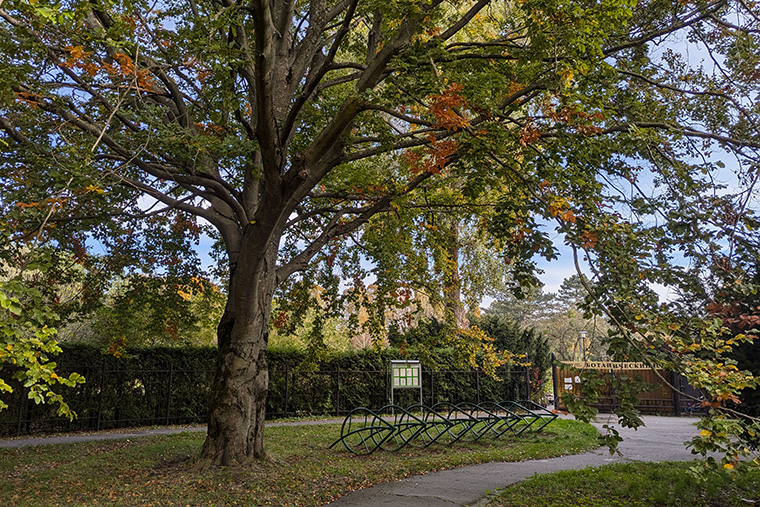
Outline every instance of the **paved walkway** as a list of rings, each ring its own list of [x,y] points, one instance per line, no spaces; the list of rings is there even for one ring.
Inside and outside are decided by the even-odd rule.
[[[695,458],[683,444],[698,433],[695,424],[697,418],[685,418],[644,416],[646,426],[636,430],[618,429],[625,440],[619,445],[623,456],[611,456],[606,448],[582,454],[549,459],[509,463],[505,462],[488,463],[464,467],[411,477],[393,483],[383,483],[373,487],[348,493],[327,506],[336,507],[351,506],[374,507],[386,506],[401,507],[443,507],[484,505],[487,501],[487,493],[525,479],[532,475],[628,461],[674,461],[691,460]],[[605,416],[601,415],[597,426],[600,430]]]
[[[103,431],[87,434],[61,434],[56,436],[15,438],[0,440],[0,448],[12,448],[28,446],[83,442],[92,441],[126,439],[158,435],[175,434],[183,432],[205,432],[207,428],[206,424],[197,426],[177,427],[165,427],[150,429],[128,429],[109,431]],[[342,423],[344,419],[331,419],[327,420],[307,420],[276,422],[267,421],[267,426],[288,426],[313,425],[335,423]]]

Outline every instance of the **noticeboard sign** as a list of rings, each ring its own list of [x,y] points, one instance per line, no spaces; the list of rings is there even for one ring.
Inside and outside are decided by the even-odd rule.
[[[391,365],[392,379],[392,385],[394,389],[401,388],[421,388],[421,366],[419,361],[392,361]]]
[[[420,393],[420,404],[422,404],[422,378],[421,365],[419,360],[392,360],[390,369],[391,377],[390,393],[391,397],[391,405],[395,403],[394,396],[395,389],[403,389],[407,388],[418,389]]]

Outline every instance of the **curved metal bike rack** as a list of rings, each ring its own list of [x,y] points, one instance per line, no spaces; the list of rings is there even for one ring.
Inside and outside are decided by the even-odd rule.
[[[378,450],[397,451],[408,445],[416,447],[426,447],[436,442],[450,444],[460,440],[475,441],[487,435],[496,438],[508,432],[518,436],[526,431],[539,432],[557,418],[557,414],[529,400],[515,401],[487,402],[478,404],[468,403],[453,404],[445,402],[436,404],[431,407],[419,404],[405,408],[395,405],[387,405],[375,411],[362,407],[352,410],[343,421],[340,437],[328,447],[332,448],[340,443],[352,453],[368,455]]]

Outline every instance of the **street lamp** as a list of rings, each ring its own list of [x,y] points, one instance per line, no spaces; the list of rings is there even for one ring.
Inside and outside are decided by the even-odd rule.
[[[586,362],[587,360],[587,347],[586,343],[587,333],[584,329],[584,331],[581,331],[581,340],[583,355],[583,361]]]

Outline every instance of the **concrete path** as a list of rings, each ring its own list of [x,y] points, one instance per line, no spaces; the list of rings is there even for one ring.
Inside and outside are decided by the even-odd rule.
[[[618,429],[625,440],[619,445],[623,456],[611,456],[606,448],[581,454],[550,459],[508,463],[500,462],[469,466],[407,478],[397,482],[383,483],[373,487],[348,493],[334,502],[326,505],[333,507],[355,506],[370,507],[390,506],[397,507],[443,507],[484,505],[488,501],[486,493],[526,479],[532,475],[628,461],[676,461],[691,460],[695,458],[683,444],[698,433],[695,424],[698,418],[686,418],[644,416],[646,426],[636,430]],[[605,421],[603,414],[596,425],[600,430]]]
[[[166,427],[150,429],[127,429],[108,431],[103,431],[86,434],[61,434],[53,436],[15,438],[0,440],[0,448],[14,448],[28,446],[107,440],[114,440],[180,433],[185,432],[205,432],[207,428],[206,424],[197,426],[177,427]],[[327,420],[305,420],[278,422],[266,422],[267,426],[287,426],[310,425],[337,423],[342,423],[344,419],[331,419]]]
[[[206,430],[206,425],[178,428],[174,427],[143,430],[135,430],[135,429],[115,431],[103,431],[87,434],[63,434],[52,436],[13,438],[11,439],[0,440],[0,448],[15,448],[29,446],[69,443],[106,440],[113,440],[126,439],[149,436],[172,434],[188,431],[193,432]]]

